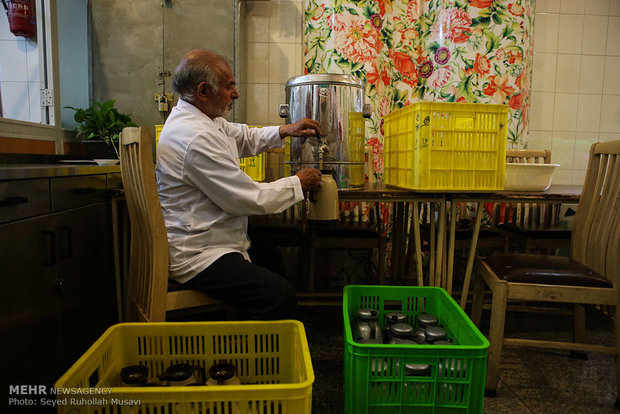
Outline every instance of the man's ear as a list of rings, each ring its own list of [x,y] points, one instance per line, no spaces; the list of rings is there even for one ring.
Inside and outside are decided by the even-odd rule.
[[[212,94],[211,87],[205,82],[200,82],[196,89],[196,96],[199,101],[208,101],[212,98]]]

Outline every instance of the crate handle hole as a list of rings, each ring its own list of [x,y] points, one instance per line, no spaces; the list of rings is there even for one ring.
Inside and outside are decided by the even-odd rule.
[[[98,369],[97,367],[91,375],[90,375],[88,379],[90,388],[96,387],[96,386],[99,382],[99,378]]]
[[[466,129],[473,130],[474,128],[474,119],[472,118],[466,117],[468,118],[457,118],[455,121],[455,125],[456,129]]]
[[[385,300],[384,303],[384,310],[403,310],[402,301],[394,300]]]

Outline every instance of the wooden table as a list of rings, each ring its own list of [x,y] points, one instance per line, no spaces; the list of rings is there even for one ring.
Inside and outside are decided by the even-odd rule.
[[[546,191],[536,192],[501,191],[490,193],[459,193],[421,192],[393,187],[380,183],[374,183],[358,189],[347,189],[339,190],[339,201],[378,202],[394,203],[393,220],[392,276],[397,278],[398,272],[411,272],[410,266],[415,253],[418,285],[423,285],[420,231],[419,220],[411,220],[419,216],[419,203],[424,202],[438,203],[439,208],[437,224],[431,219],[431,264],[428,284],[443,287],[452,295],[453,262],[456,227],[456,220],[452,220],[447,230],[447,203],[451,205],[451,218],[456,216],[456,202],[477,203],[477,208],[461,300],[461,306],[464,307],[468,292],[482,218],[482,203],[493,202],[562,203],[577,203],[581,194],[581,186],[561,185],[553,185]],[[409,242],[404,242],[407,235],[406,225],[410,219]],[[414,203],[410,216],[406,207],[409,202]],[[438,228],[436,247],[434,245],[435,224]],[[444,254],[446,241],[448,246],[446,265]]]
[[[435,285],[441,276],[444,248],[443,250],[446,221],[446,199],[445,194],[436,192],[420,192],[388,186],[382,183],[372,183],[358,189],[342,189],[338,191],[339,201],[392,203],[392,258],[391,277],[393,281],[398,281],[401,275],[411,276],[413,271],[412,265],[415,255],[417,279],[418,286],[424,285],[421,253],[422,249],[419,220],[410,219],[420,216],[420,203],[430,202],[432,206],[438,205],[438,221],[431,220],[431,262],[429,276],[429,285]],[[409,203],[412,203],[412,209],[409,213]],[[435,240],[436,226],[439,230]]]

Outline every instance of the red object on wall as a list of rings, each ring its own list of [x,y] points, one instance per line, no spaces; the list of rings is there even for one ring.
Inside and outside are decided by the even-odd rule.
[[[32,38],[36,36],[36,23],[35,8],[33,0],[13,0],[8,1],[8,5],[3,1],[7,10],[7,14],[9,23],[10,30],[14,35],[28,38]]]

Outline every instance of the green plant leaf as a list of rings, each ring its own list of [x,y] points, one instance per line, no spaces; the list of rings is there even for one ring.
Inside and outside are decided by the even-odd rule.
[[[102,139],[110,145],[113,145],[113,141],[118,140],[119,135],[123,128],[127,126],[137,126],[131,120],[131,114],[124,114],[119,112],[115,105],[115,101],[111,100],[101,103],[95,100],[92,105],[85,109],[67,106],[66,108],[76,111],[74,118],[79,124],[76,128],[77,138],[82,139]]]

